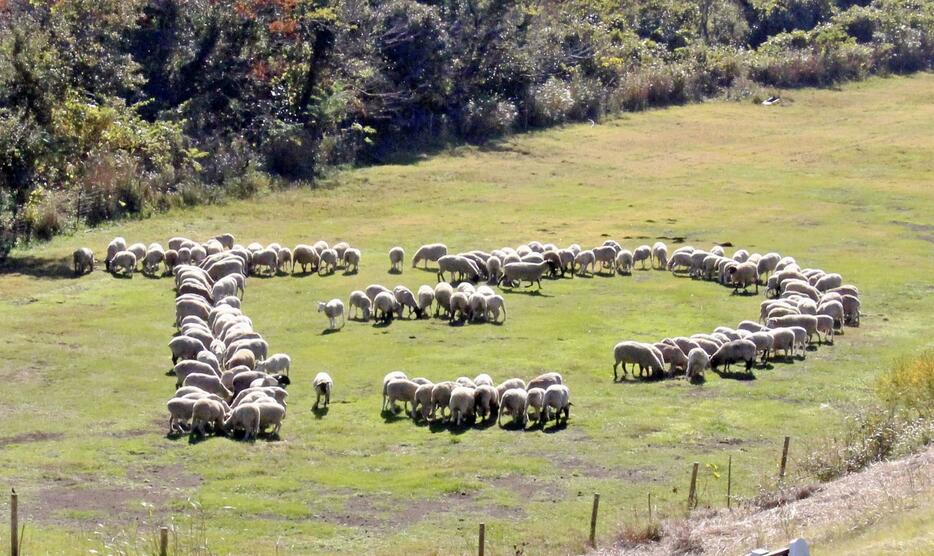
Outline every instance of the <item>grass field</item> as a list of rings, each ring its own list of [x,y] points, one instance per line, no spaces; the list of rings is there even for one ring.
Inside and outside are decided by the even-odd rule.
[[[715,102],[624,116],[597,126],[574,126],[517,137],[485,147],[464,147],[409,163],[345,171],[319,189],[276,192],[255,200],[180,211],[76,234],[13,253],[13,264],[0,275],[0,420],[0,487],[15,484],[28,522],[25,542],[29,553],[142,551],[156,525],[176,521],[183,552],[200,540],[214,553],[468,553],[475,550],[477,522],[487,523],[488,554],[511,554],[525,542],[528,554],[575,553],[585,548],[592,492],[602,493],[599,542],[612,540],[620,523],[642,514],[648,492],[668,514],[684,502],[691,461],[720,465],[733,455],[735,493],[751,495],[762,478],[775,475],[782,435],[793,435],[791,469],[808,445],[838,427],[841,409],[869,395],[873,375],[898,355],[929,345],[934,301],[934,74],[849,84],[841,90],[794,90],[780,107]],[[419,244],[443,240],[454,251],[518,244],[532,239],[592,246],[614,237],[630,249],[660,236],[681,236],[698,248],[725,241],[752,251],[792,254],[803,265],[837,271],[862,291],[864,324],[797,362],[755,371],[755,380],[723,379],[711,373],[702,387],[679,381],[612,384],[612,346],[621,339],[652,340],[710,330],[756,316],[761,297],[730,296],[730,290],[661,272],[635,272],[633,276],[547,281],[540,295],[506,291],[507,324],[452,327],[439,320],[398,321],[385,328],[350,322],[340,333],[324,335],[326,321],[313,304],[374,284],[417,286],[435,282],[435,274],[409,268],[400,276],[388,275],[387,248],[402,244],[410,256]],[[115,234],[146,243],[180,235],[201,238],[230,230],[242,243],[348,241],[365,253],[358,276],[250,278],[243,307],[275,352],[288,352],[294,360],[289,412],[280,441],[245,444],[217,437],[194,445],[167,437],[165,402],[173,391],[168,348],[174,315],[171,279],[114,279],[102,271],[74,280],[67,269],[72,249],[87,244],[100,255]],[[474,429],[456,433],[379,415],[381,377],[393,368],[437,380],[488,372],[497,380],[560,369],[571,389],[574,404],[568,428],[555,432]],[[336,382],[332,409],[322,419],[311,413],[313,375],[329,369]],[[722,505],[726,482],[703,470],[700,504]]]

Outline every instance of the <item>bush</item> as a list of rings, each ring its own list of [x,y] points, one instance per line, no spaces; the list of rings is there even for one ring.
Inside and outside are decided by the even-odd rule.
[[[518,115],[517,109],[514,103],[497,97],[489,97],[469,100],[463,110],[461,130],[463,135],[473,140],[500,136],[509,132],[513,129]]]
[[[902,410],[922,418],[929,419],[934,418],[934,349],[929,349],[914,357],[906,357],[898,360],[892,368],[882,374],[876,382],[876,392],[885,405],[892,410]]]

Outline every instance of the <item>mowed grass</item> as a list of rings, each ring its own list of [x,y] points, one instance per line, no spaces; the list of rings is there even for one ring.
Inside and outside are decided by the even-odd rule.
[[[874,375],[899,355],[929,345],[934,301],[934,74],[849,84],[841,90],[794,90],[779,107],[716,102],[629,115],[595,126],[583,125],[524,135],[483,147],[463,147],[415,162],[345,171],[318,189],[277,192],[249,201],[176,212],[76,234],[13,253],[13,264],[0,278],[0,423],[0,485],[16,485],[27,526],[26,547],[33,553],[117,550],[122,542],[142,546],[158,524],[175,522],[183,548],[204,528],[209,550],[219,553],[469,553],[475,551],[477,523],[487,523],[487,554],[513,553],[517,545],[534,554],[580,552],[586,542],[592,492],[601,492],[599,543],[613,541],[621,523],[643,516],[647,493],[669,515],[683,508],[692,460],[724,467],[732,454],[734,494],[751,495],[764,478],[775,477],[782,436],[792,435],[791,470],[808,447],[839,427],[842,409],[869,396]],[[592,246],[614,237],[630,249],[661,236],[682,238],[699,248],[723,241],[752,251],[791,254],[803,265],[838,272],[862,291],[864,324],[791,364],[778,362],[745,381],[709,375],[701,387],[677,381],[612,384],[612,345],[623,339],[654,341],[756,318],[762,296],[732,296],[729,289],[653,271],[618,277],[546,281],[540,294],[506,290],[507,323],[453,327],[440,320],[397,321],[387,328],[351,322],[338,334],[321,334],[327,323],[314,304],[373,284],[417,286],[437,281],[433,273],[406,267],[402,276],[389,275],[388,248],[402,244],[410,256],[421,243],[443,241],[454,251],[514,245],[531,240]],[[73,248],[87,244],[101,257],[110,238],[162,243],[175,234],[203,238],[229,230],[243,243],[348,241],[364,251],[360,274],[249,279],[243,308],[275,352],[288,352],[294,360],[289,410],[280,441],[247,444],[216,437],[200,443],[168,439],[165,403],[173,391],[168,348],[174,314],[171,279],[115,279],[101,271],[74,280],[67,269]],[[498,380],[558,369],[570,386],[574,407],[566,430],[518,432],[492,427],[453,432],[379,414],[381,377],[394,368],[437,381],[486,372]],[[313,374],[326,368],[336,381],[330,413],[318,419],[311,411]],[[725,480],[702,468],[700,504],[724,505]]]

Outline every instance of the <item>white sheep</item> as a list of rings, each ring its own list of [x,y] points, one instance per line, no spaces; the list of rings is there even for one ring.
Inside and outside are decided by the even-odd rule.
[[[652,261],[652,266],[659,269],[664,269],[667,267],[668,257],[668,249],[665,243],[658,241],[652,247],[652,253],[651,257]]]
[[[457,291],[452,295],[450,303],[450,321],[467,319],[469,317],[470,309],[470,303],[468,293]]]
[[[440,408],[442,421],[445,419],[444,411],[449,408],[449,403],[453,389],[459,385],[451,381],[445,381],[440,383],[433,385],[431,395],[431,410],[430,417],[434,420],[436,411]]]
[[[388,323],[392,321],[394,311],[401,319],[402,315],[402,308],[391,292],[385,291],[377,294],[374,299],[373,305],[374,313],[374,317],[376,321],[383,321]]]
[[[462,420],[470,419],[471,424],[475,421],[475,397],[474,389],[462,386],[457,386],[452,390],[448,406],[450,411],[450,417],[455,420],[455,425],[459,427]]]
[[[580,276],[585,276],[588,265],[591,269],[592,274],[595,270],[594,266],[596,261],[594,252],[590,249],[585,251],[581,251],[576,254],[572,266],[572,276],[575,271]],[[579,265],[580,269],[576,270]]]
[[[406,287],[401,285],[393,288],[393,295],[403,310],[407,308],[409,311],[409,316],[415,314],[416,318],[420,318],[422,313],[417,299],[412,291]],[[400,317],[402,317],[402,313],[400,313]]]
[[[369,319],[371,308],[371,300],[366,295],[366,293],[360,290],[355,290],[351,292],[348,302],[350,310],[349,318],[353,319],[358,317],[356,316],[358,311],[362,314],[362,320],[366,323]]]
[[[302,273],[308,272],[309,266],[311,271],[317,271],[320,260],[320,258],[316,250],[312,246],[301,244],[295,247],[292,254],[293,260],[292,273],[294,273],[296,265],[300,266]]]
[[[402,267],[405,255],[403,247],[396,246],[389,249],[389,257],[391,265],[390,272],[395,272],[402,273]]]
[[[531,285],[535,282],[541,290],[541,279],[545,272],[553,268],[553,261],[544,261],[539,263],[522,262],[518,263],[509,263],[504,266],[504,271],[503,284],[512,287],[515,285],[521,286],[521,282],[526,281]]]
[[[486,309],[488,313],[487,319],[491,322],[501,324],[505,322],[506,318],[506,307],[504,298],[499,295],[488,296],[486,300]],[[500,312],[502,312],[503,317],[502,321],[499,320]]]
[[[400,371],[391,371],[384,376],[382,389],[383,399],[381,410],[385,411],[388,407],[387,402],[388,390],[388,384],[394,380],[403,379],[407,380],[408,378],[404,372]]]
[[[435,289],[428,285],[421,285],[417,292],[417,303],[421,314],[428,315],[435,297]]]
[[[555,413],[556,425],[561,423],[561,414],[564,413],[564,425],[568,422],[571,403],[569,390],[565,384],[557,384],[548,387],[545,393],[542,405],[542,413],[540,417],[540,422],[544,425],[549,419],[549,414],[551,409],[555,409]]]
[[[333,385],[333,381],[330,375],[326,372],[318,372],[314,379],[313,384],[316,394],[316,400],[313,406],[313,410],[317,410],[322,396],[325,398],[324,406],[328,407],[330,402],[330,398]]]
[[[495,417],[499,409],[499,401],[497,391],[491,384],[479,384],[474,390],[474,396],[475,414],[483,421],[490,417]]]
[[[359,264],[362,257],[362,254],[360,250],[356,248],[348,248],[344,253],[342,257],[345,266],[346,272],[350,273],[351,272],[356,273],[359,269]]]
[[[196,401],[192,410],[191,433],[193,435],[197,434],[204,437],[206,433],[205,427],[210,425],[215,433],[223,430],[223,423],[228,409],[224,403],[208,398],[204,398]]]
[[[746,370],[750,371],[755,361],[757,350],[755,343],[746,339],[737,339],[724,344],[710,358],[710,365],[715,372],[721,364],[728,372],[732,363],[744,361]]]
[[[269,433],[272,435],[279,435],[282,420],[285,416],[287,410],[271,399],[270,401],[261,401],[248,404],[243,404],[240,406],[253,405],[259,408],[260,416],[259,432],[263,432],[268,426],[273,426],[273,430]]]
[[[616,256],[615,263],[617,272],[621,274],[631,274],[633,266],[633,256],[632,252],[626,249],[621,249]]]
[[[795,335],[793,331],[788,328],[774,328],[767,331],[772,338],[772,353],[774,358],[779,350],[783,351],[783,355],[786,359],[790,356],[793,357],[795,353]]]
[[[480,280],[480,273],[479,268],[474,261],[462,255],[446,255],[438,258],[438,270],[437,274],[439,283],[445,281],[444,273],[448,272],[452,274],[452,281],[463,280],[467,280],[472,282]]]
[[[709,366],[710,362],[708,353],[703,349],[699,347],[691,349],[687,355],[688,361],[686,371],[686,375],[689,380],[694,380],[703,378],[704,372]]]
[[[220,377],[213,374],[194,373],[186,376],[182,384],[184,386],[194,386],[203,390],[206,392],[214,394],[226,400],[232,399],[233,393],[224,386]]]
[[[253,403],[247,403],[233,408],[226,419],[224,420],[223,427],[226,433],[231,435],[240,430],[244,431],[244,440],[255,439],[260,431],[260,425],[261,415],[259,406]]]
[[[542,413],[545,393],[545,389],[535,387],[537,388],[531,388],[527,390],[527,416],[535,420],[539,419]]]
[[[135,270],[137,262],[137,258],[135,254],[128,250],[117,252],[110,261],[108,267],[113,274],[116,274],[121,268],[124,275],[131,275]]]
[[[424,268],[427,268],[429,261],[436,262],[443,256],[447,255],[448,249],[446,245],[442,243],[436,243],[423,245],[414,253],[412,261],[412,268],[416,267],[419,261],[424,261]]]
[[[473,380],[474,384],[478,386],[482,385],[486,385],[493,386],[493,381],[489,374],[485,373],[478,374]]]
[[[651,257],[652,251],[649,245],[642,245],[633,250],[633,264],[642,262],[642,268],[645,269],[647,260],[651,263]]]
[[[343,302],[339,299],[335,298],[327,302],[319,302],[317,306],[318,313],[324,312],[329,320],[329,329],[333,330],[337,329],[337,320],[339,316],[341,319],[341,327],[343,327],[345,323],[344,316],[344,307]]]
[[[93,272],[94,259],[94,255],[91,249],[85,247],[77,249],[73,253],[73,270],[75,275],[79,275],[88,272]]]
[[[450,316],[451,306],[451,299],[454,293],[453,287],[448,282],[439,282],[434,289],[434,296],[436,303],[435,316],[438,317],[443,308],[446,316]]]
[[[385,387],[387,407],[392,412],[396,412],[395,402],[399,401],[403,402],[403,410],[411,415],[415,418],[414,412],[415,394],[420,385],[410,380],[402,378],[397,378],[389,382]],[[407,408],[412,408],[411,414]]]
[[[627,372],[626,364],[640,365],[640,376],[647,368],[652,375],[663,372],[662,362],[650,345],[639,342],[631,341],[624,341],[614,345],[614,383],[619,381],[617,370],[619,365],[622,364],[624,378]],[[634,368],[633,375],[635,375]]]
[[[325,274],[331,274],[336,271],[339,261],[337,253],[334,249],[329,248],[322,250],[319,254],[319,267],[318,269],[319,275],[323,269]]]
[[[502,426],[502,419],[503,415],[507,415],[511,417],[514,422],[518,420],[524,428],[528,419],[527,413],[528,405],[528,395],[524,388],[510,388],[501,394],[499,414],[497,420],[499,425]]]
[[[262,371],[272,374],[280,373],[285,375],[289,375],[291,364],[291,358],[286,354],[282,353],[278,353],[270,356],[264,360],[256,363],[254,369]]]

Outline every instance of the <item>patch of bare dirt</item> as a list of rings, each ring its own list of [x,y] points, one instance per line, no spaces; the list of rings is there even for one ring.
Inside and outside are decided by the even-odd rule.
[[[53,433],[33,432],[13,436],[0,438],[0,447],[16,444],[23,444],[36,442],[53,441],[62,439],[64,435],[60,433]]]

